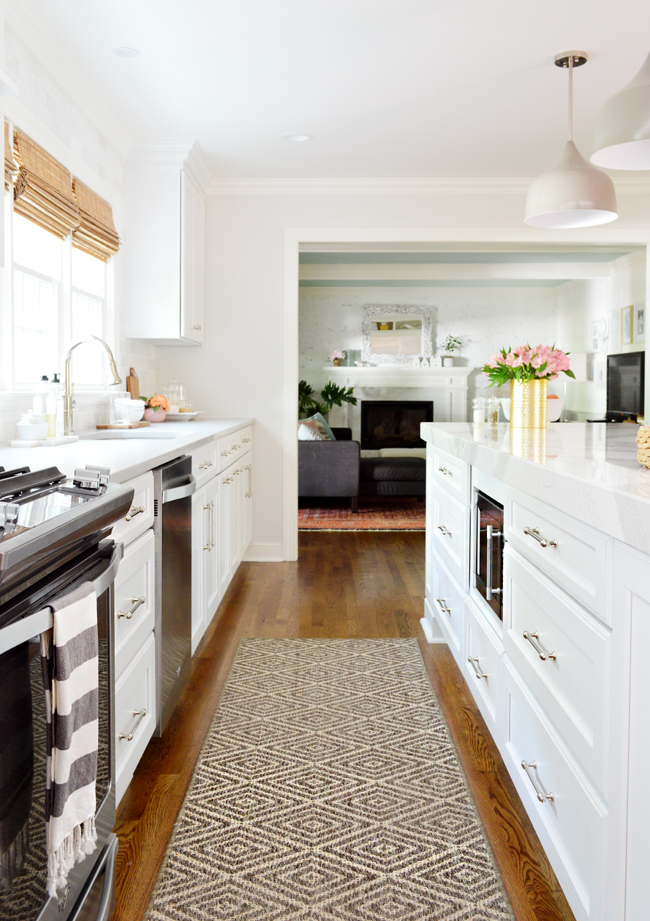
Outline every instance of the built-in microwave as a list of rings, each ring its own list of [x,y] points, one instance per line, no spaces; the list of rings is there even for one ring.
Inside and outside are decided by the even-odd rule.
[[[489,608],[499,621],[503,621],[503,559],[505,542],[504,531],[504,506],[503,483],[480,471],[475,471],[473,487],[472,534],[472,565],[471,582],[475,596],[481,606]]]

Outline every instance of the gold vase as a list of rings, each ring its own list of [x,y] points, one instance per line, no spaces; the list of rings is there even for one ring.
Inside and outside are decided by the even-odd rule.
[[[547,380],[536,379],[529,381],[521,381],[511,380],[510,428],[531,428],[538,429],[547,427]]]

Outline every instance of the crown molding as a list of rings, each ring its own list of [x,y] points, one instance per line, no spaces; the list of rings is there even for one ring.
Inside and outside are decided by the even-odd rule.
[[[163,172],[185,169],[190,173],[192,179],[202,192],[207,195],[213,179],[206,157],[197,141],[190,139],[151,139],[136,142],[127,163],[127,171],[132,172]]]
[[[43,24],[21,0],[2,0],[6,25],[10,26],[29,47],[44,69],[79,108],[107,137],[123,157],[129,157],[135,137],[115,111],[89,82],[88,77],[53,40],[52,35],[45,34]],[[18,100],[21,92],[18,86]]]
[[[507,195],[524,196],[533,180],[525,178],[486,178],[364,179],[303,179],[239,178],[215,177],[210,184],[208,194],[216,196],[273,195],[480,195],[502,196]],[[614,180],[618,194],[650,194],[650,177],[622,177]]]

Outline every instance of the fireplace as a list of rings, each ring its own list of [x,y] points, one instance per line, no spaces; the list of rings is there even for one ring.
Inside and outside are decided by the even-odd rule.
[[[425,443],[420,437],[420,423],[433,421],[433,401],[369,401],[363,400],[361,406],[361,449],[404,448],[425,448]]]

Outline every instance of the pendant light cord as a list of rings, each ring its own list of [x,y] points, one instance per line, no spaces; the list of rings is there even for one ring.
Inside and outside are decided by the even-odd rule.
[[[570,55],[568,63],[569,69],[569,140],[573,142],[573,55]]]

